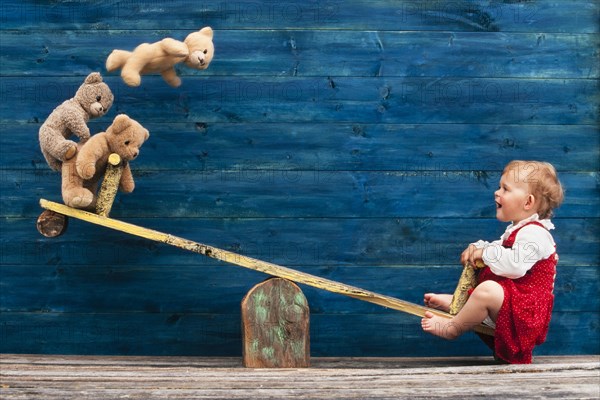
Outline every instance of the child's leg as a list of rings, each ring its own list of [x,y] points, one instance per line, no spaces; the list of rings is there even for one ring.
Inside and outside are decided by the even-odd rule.
[[[465,305],[457,315],[450,319],[435,315],[429,312],[427,312],[422,320],[422,330],[447,339],[454,339],[482,322],[488,316],[495,321],[504,299],[504,290],[496,281],[485,281],[475,288]]]
[[[424,296],[424,304],[428,307],[436,309],[443,311],[448,312],[452,301],[453,296],[449,294],[444,294],[426,293]]]

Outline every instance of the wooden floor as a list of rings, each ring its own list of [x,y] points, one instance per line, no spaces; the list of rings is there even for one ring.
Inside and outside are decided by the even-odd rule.
[[[0,360],[0,399],[240,399],[244,398],[281,399],[287,398],[328,399],[466,398],[479,397],[504,399],[523,398],[598,399],[600,395],[600,356],[569,357],[537,357],[532,365],[500,365],[486,358],[313,358],[311,369],[244,369],[239,358],[64,356],[2,354]]]

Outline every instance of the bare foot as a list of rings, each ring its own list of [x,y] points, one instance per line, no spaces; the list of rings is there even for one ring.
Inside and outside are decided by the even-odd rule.
[[[455,339],[462,334],[462,329],[450,319],[435,315],[427,310],[424,317],[421,322],[422,328],[424,331],[432,334],[446,339],[451,340]]]
[[[447,312],[449,311],[450,306],[453,296],[449,294],[444,294],[426,293],[424,296],[424,302],[426,306],[432,308]]]

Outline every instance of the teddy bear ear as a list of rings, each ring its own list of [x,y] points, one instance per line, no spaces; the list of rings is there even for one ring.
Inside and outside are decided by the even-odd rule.
[[[95,72],[91,73],[86,77],[85,82],[87,84],[99,83],[102,82],[102,77],[100,73],[98,72]]]
[[[111,126],[112,130],[115,135],[120,133],[130,126],[130,118],[125,114],[120,114],[115,117],[115,118],[112,125]]]
[[[150,135],[148,130],[145,130],[145,136],[144,141],[147,141],[148,140]]]
[[[212,39],[213,37],[213,31],[211,27],[204,27],[199,31],[200,33],[205,35]]]

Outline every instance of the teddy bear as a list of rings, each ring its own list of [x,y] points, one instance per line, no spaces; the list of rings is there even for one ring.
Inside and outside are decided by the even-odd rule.
[[[214,56],[213,33],[212,27],[204,27],[198,31],[190,33],[183,42],[168,37],[155,43],[143,43],[136,47],[133,52],[122,50],[113,50],[106,60],[106,70],[111,72],[121,68],[121,77],[127,85],[135,87],[141,85],[141,74],[160,73],[165,81],[172,87],[180,87],[181,81],[176,72],[174,66],[183,61],[188,67],[200,70],[206,70]]]
[[[84,143],[79,143],[76,156],[64,162],[62,169],[62,194],[64,203],[70,207],[93,210],[96,204],[98,183],[102,178],[107,167],[108,159],[112,152],[120,156],[123,168],[119,186],[122,192],[129,193],[134,190],[134,182],[129,163],[138,156],[142,145],[149,137],[149,131],[136,121],[124,114],[119,114],[105,132],[97,133]]]
[[[102,76],[97,71],[88,75],[83,83],[76,92],[74,97],[65,101],[54,109],[39,129],[39,139],[41,150],[48,164],[53,170],[60,171],[63,162],[75,156],[77,149],[77,144],[69,138],[75,135],[84,143],[90,136],[90,131],[87,125],[89,119],[100,117],[107,113],[113,103],[114,96],[107,84],[103,82]]]

